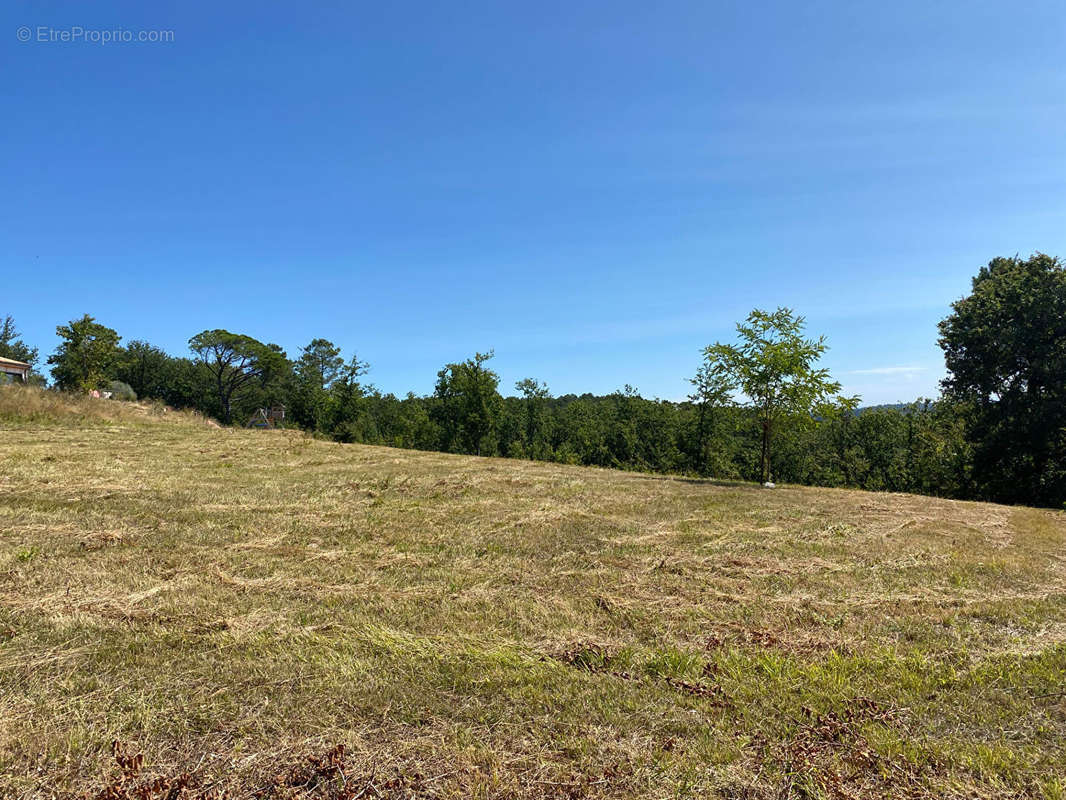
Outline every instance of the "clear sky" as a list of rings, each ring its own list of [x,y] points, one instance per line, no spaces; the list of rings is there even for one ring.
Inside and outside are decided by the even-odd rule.
[[[849,390],[876,404],[934,394],[943,368],[934,327],[990,257],[1040,251],[1066,256],[1066,2],[606,2],[272,3],[6,1],[0,11],[0,170],[0,314],[12,313],[29,341],[50,353],[56,325],[89,312],[128,339],[143,338],[181,355],[191,334],[219,326],[283,345],[293,357],[312,337],[326,337],[372,363],[371,379],[384,391],[429,393],[441,364],[493,347],[504,391],[525,375],[545,380],[554,392],[609,392],[629,382],[647,396],[681,398],[705,344],[732,337],[733,325],[753,307],[792,306],[830,341],[826,363]],[[115,31],[171,31],[171,42],[86,42]],[[80,26],[80,41],[57,40]]]

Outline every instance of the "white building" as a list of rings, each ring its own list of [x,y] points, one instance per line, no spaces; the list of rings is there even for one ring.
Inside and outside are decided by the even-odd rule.
[[[23,382],[27,381],[31,365],[27,363],[15,360],[0,357],[0,383]]]

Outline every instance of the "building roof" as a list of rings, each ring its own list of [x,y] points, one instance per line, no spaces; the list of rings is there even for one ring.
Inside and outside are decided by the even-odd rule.
[[[10,366],[23,367],[28,369],[31,365],[28,363],[6,358],[0,357],[0,365],[6,366]]]

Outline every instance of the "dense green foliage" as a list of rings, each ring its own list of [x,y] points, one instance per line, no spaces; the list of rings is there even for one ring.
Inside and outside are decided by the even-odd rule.
[[[1066,268],[1059,259],[1038,253],[1027,260],[997,257],[974,278],[971,295],[953,304],[954,313],[940,324],[941,340],[950,374],[944,389],[964,410],[968,438],[975,443],[973,467],[977,489],[982,495],[1005,502],[1033,502],[1058,505],[1066,495]]]
[[[89,391],[104,388],[120,355],[119,344],[121,338],[116,331],[97,322],[87,313],[81,319],[73,320],[67,325],[57,327],[56,331],[62,342],[54,354],[47,359],[52,366],[51,372],[57,386],[65,390]]]
[[[234,404],[253,398],[259,402],[282,399],[283,393],[275,390],[277,382],[291,372],[291,365],[278,345],[266,345],[247,335],[230,333],[224,329],[204,330],[189,340],[189,347],[196,357],[197,363],[209,374],[214,390],[214,408],[224,422],[231,423],[234,417]]]
[[[476,353],[474,357],[463,362],[446,365],[438,374],[431,417],[437,423],[440,433],[440,449],[452,452],[495,455],[499,452],[497,436],[503,402],[498,390],[499,379],[497,374],[483,365],[494,356],[490,353]]]
[[[497,375],[489,366],[492,350],[443,366],[431,395],[396,397],[362,381],[369,365],[324,339],[313,339],[293,362],[278,346],[224,330],[207,330],[189,339],[192,358],[174,357],[142,340],[120,347],[118,334],[87,316],[57,329],[63,342],[49,360],[57,387],[85,391],[122,381],[133,395],[200,412],[242,425],[260,408],[286,407],[286,423],[340,441],[728,479],[753,479],[1062,506],[1066,498],[1066,270],[1058,260],[1039,254],[1029,259],[995,259],[975,277],[971,295],[957,302],[939,329],[949,371],[943,398],[896,407],[857,409],[858,398],[839,397],[840,386],[817,362],[827,347],[823,338],[804,338],[804,320],[788,309],[754,312],[739,326],[737,343],[709,345],[691,380],[693,393],[681,403],[643,397],[630,385],[608,396],[552,396],[547,386],[531,377],[515,383],[516,396],[502,396]],[[0,346],[34,357],[7,317]]]

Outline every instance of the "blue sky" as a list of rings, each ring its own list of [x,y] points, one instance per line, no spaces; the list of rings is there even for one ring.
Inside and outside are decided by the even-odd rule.
[[[981,264],[998,255],[1066,252],[1066,68],[1062,58],[1066,5],[1060,2],[729,3],[539,2],[271,4],[267,3],[57,3],[10,0],[2,8],[0,255],[3,305],[31,342],[51,352],[55,326],[88,311],[129,339],[144,338],[176,354],[202,328],[224,327],[281,344],[292,355],[312,337],[324,336],[372,363],[371,379],[386,392],[429,392],[441,364],[493,347],[504,390],[526,375],[545,380],[554,392],[609,392],[629,382],[647,396],[682,397],[705,344],[732,336],[734,323],[754,307],[794,306],[831,345],[825,362],[848,389],[874,404],[934,394],[943,368],[934,328]],[[77,26],[85,30],[172,30],[172,43],[40,41]]]

